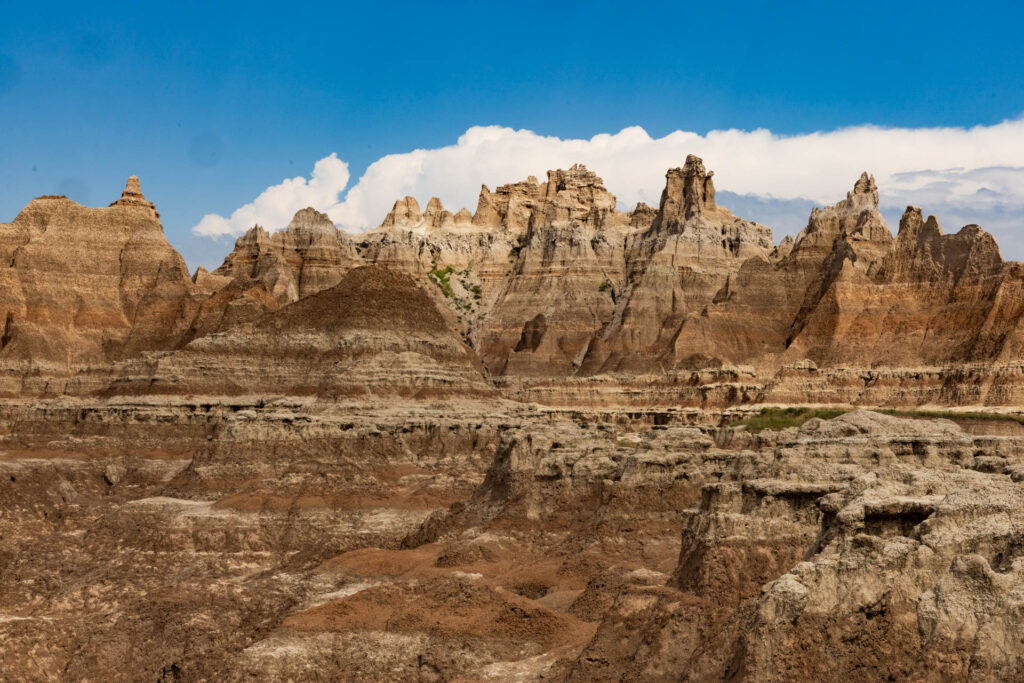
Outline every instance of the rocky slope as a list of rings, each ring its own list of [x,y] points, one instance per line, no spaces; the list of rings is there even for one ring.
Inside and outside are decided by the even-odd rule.
[[[347,272],[337,284],[245,324],[235,325],[226,331],[202,337],[171,353],[148,354],[119,368],[119,375],[105,392],[109,394],[204,394],[213,396],[238,395],[312,395],[328,398],[368,394],[409,396],[448,395],[474,396],[495,394],[485,381],[472,351],[452,331],[430,297],[406,275],[378,266],[362,266]]]

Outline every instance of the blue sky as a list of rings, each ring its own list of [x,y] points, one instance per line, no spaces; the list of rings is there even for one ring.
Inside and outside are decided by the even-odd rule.
[[[87,205],[105,205],[117,197],[128,174],[139,174],[147,196],[158,205],[169,237],[192,265],[217,265],[231,244],[191,233],[206,213],[228,215],[286,177],[309,176],[316,161],[334,153],[347,164],[353,181],[383,155],[450,146],[473,126],[504,126],[559,138],[585,139],[639,125],[654,139],[678,131],[766,128],[783,137],[869,124],[902,128],[991,126],[1024,113],[1024,53],[1019,34],[1024,12],[1016,2],[969,7],[961,3],[717,3],[336,3],[329,6],[298,3],[20,3],[0,1],[0,221],[10,220],[35,195],[61,192]]]

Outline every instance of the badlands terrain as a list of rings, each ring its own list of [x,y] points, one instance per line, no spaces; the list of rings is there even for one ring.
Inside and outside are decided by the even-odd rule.
[[[336,680],[435,681],[1010,680],[1024,677],[1024,265],[1004,261],[993,237],[974,224],[946,234],[935,217],[908,206],[894,235],[879,212],[879,187],[864,173],[835,205],[813,210],[802,233],[778,241],[770,229],[718,206],[712,174],[694,155],[667,174],[660,205],[623,211],[595,173],[581,166],[481,192],[474,213],[405,197],[373,231],[347,235],[311,206],[275,234],[253,225],[214,272],[188,270],[134,176],[109,208],[86,208],[61,195],[33,199],[0,236],[0,679],[133,681]]]

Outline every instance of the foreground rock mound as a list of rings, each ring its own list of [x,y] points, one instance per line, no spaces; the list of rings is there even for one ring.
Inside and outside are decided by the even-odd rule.
[[[407,276],[374,265],[350,270],[337,285],[263,316],[256,321],[193,341],[177,352],[146,357],[126,365],[122,377],[112,385],[111,393],[170,393],[224,395],[253,394],[296,395],[314,394],[325,398],[368,394],[424,397],[443,394],[488,395],[494,391],[485,383],[473,353],[452,331],[430,297]]]
[[[952,422],[911,420],[857,411],[826,422],[817,419],[773,435],[725,430],[716,439],[724,448],[700,467],[706,473],[719,472],[703,486],[699,505],[683,513],[682,545],[677,566],[664,589],[632,588],[620,594],[592,642],[574,664],[573,680],[817,680],[853,677],[866,680],[1009,679],[1021,676],[1024,645],[1016,635],[1015,594],[1020,588],[1017,530],[1021,493],[1016,482],[1024,451],[1020,437],[971,436]]]

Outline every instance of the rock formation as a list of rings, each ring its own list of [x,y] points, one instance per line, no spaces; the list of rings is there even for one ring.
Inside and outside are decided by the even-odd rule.
[[[290,303],[335,285],[347,270],[360,263],[360,258],[351,239],[336,228],[327,215],[310,208],[298,211],[285,230],[270,234],[259,226],[255,226],[237,240],[235,247],[215,274],[262,284],[280,304]]]
[[[407,276],[375,265],[352,269],[336,285],[249,322],[199,338],[174,352],[147,355],[126,365],[107,393],[241,395],[315,395],[333,398],[361,395],[429,396],[457,394],[471,396],[493,394],[493,390],[485,383],[472,352],[451,330],[431,299]]]
[[[111,207],[90,210],[62,197],[39,197],[0,230],[0,284],[6,321],[0,344],[0,671],[10,679],[305,680],[327,675],[346,680],[1015,680],[1023,677],[1024,512],[1024,265],[1004,262],[994,239],[975,225],[944,235],[937,220],[909,206],[894,238],[879,211],[879,189],[866,173],[836,205],[814,210],[801,234],[775,245],[771,231],[718,205],[712,173],[693,155],[668,173],[659,206],[622,211],[597,174],[579,165],[480,193],[475,213],[404,197],[374,231],[349,236],[311,207],[276,234],[253,226],[216,271],[188,273],[134,177]]]
[[[62,196],[41,197],[32,201],[11,223],[0,225],[0,297],[4,327],[0,360],[4,368],[2,392],[8,395],[29,391],[64,391],[61,381],[48,382],[48,378],[62,378],[86,367],[101,365],[148,350],[170,347],[188,326],[198,303],[184,260],[168,243],[153,205],[144,199],[137,177],[130,177],[121,198],[106,208],[86,208]]]

